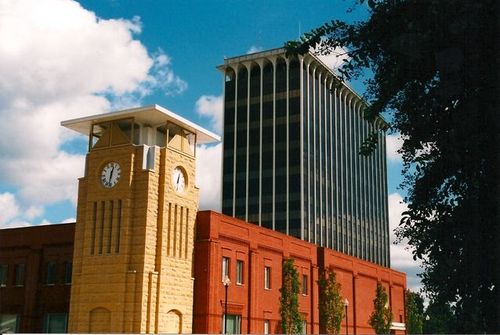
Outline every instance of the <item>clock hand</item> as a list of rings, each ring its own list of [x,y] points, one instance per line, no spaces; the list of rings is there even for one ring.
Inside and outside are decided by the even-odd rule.
[[[175,183],[179,184],[180,176],[180,174],[178,174],[177,182]]]
[[[113,166],[109,175],[108,182],[112,182],[111,181],[113,175],[114,169],[116,167]]]

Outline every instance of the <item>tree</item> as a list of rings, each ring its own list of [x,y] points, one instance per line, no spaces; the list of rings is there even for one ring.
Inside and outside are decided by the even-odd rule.
[[[389,334],[392,321],[392,312],[388,306],[388,297],[384,287],[379,283],[377,283],[376,293],[376,297],[373,301],[374,306],[374,310],[370,316],[369,323],[371,327],[375,330],[376,334]]]
[[[303,319],[299,312],[299,299],[298,299],[300,287],[299,275],[294,265],[294,259],[288,259],[283,261],[282,270],[282,286],[280,289],[281,296],[280,297],[280,309],[282,333],[285,334],[298,334],[302,332],[302,326]]]
[[[408,334],[422,334],[423,330],[424,312],[424,301],[420,294],[409,290],[407,290],[405,299],[406,319],[406,330]]]
[[[455,327],[456,321],[451,307],[448,303],[444,303],[440,301],[430,301],[430,302],[425,312],[425,320],[423,324],[423,334],[451,334],[455,333]]]
[[[304,35],[301,40],[286,43],[289,53],[305,53],[313,46],[322,53],[329,53],[339,46],[348,51],[349,60],[339,69],[343,79],[357,78],[367,67],[373,72],[373,78],[367,81],[367,91],[364,97],[369,103],[364,112],[365,118],[369,120],[384,113],[390,116],[391,131],[398,132],[404,141],[401,150],[404,165],[402,186],[407,192],[406,200],[408,207],[396,232],[400,240],[405,239],[413,249],[413,256],[423,260],[424,271],[422,277],[425,294],[433,299],[453,304],[457,322],[457,331],[463,333],[500,333],[499,303],[500,297],[499,267],[499,183],[498,169],[500,135],[497,96],[498,38],[496,2],[492,0],[369,0],[366,4],[360,0],[361,5],[368,5],[371,13],[367,21],[350,24],[334,20]],[[372,134],[364,142],[359,151],[368,155],[377,144],[376,137]]]
[[[336,282],[336,275],[333,268],[331,266],[326,269],[322,270],[318,281],[319,291],[319,302],[320,326],[322,329],[322,333],[331,334],[339,334],[341,323],[344,317],[344,306],[342,297],[340,294],[341,285]]]

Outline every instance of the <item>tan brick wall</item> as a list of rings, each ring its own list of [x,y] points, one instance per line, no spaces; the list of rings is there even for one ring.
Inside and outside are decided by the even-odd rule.
[[[198,206],[198,189],[194,186],[195,176],[195,158],[172,148],[156,148],[154,170],[142,170],[143,146],[124,145],[91,151],[87,156],[86,176],[80,179],[75,240],[73,282],[70,307],[69,332],[107,331],[116,333],[175,332],[191,333],[192,322],[193,290],[192,262],[196,213]],[[103,166],[110,161],[117,161],[121,167],[121,179],[115,187],[107,189],[100,185],[100,174]],[[173,189],[171,178],[172,169],[180,165],[187,173],[186,188],[180,196]],[[91,320],[100,320],[91,327]],[[121,203],[121,217],[117,208]],[[119,252],[115,251],[119,240]]]

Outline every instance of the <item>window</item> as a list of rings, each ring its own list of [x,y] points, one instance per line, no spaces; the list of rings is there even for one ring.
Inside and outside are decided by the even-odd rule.
[[[241,316],[239,315],[227,314],[227,317],[225,314],[223,317],[223,323],[222,327],[223,331],[223,334],[240,334],[241,332],[241,326],[240,328],[241,320]],[[226,316],[227,318],[227,324],[226,322]],[[225,329],[226,325],[227,325],[227,329]]]
[[[271,287],[271,268],[266,266],[264,270],[264,280],[265,280],[264,284],[264,288],[266,289],[270,289]]]
[[[65,263],[64,280],[64,284],[71,284],[72,278],[72,262],[68,261]]]
[[[46,282],[47,285],[53,285],[55,284],[56,274],[56,263],[52,261],[47,263],[47,267]]]
[[[223,283],[227,275],[228,278],[229,276],[229,269],[230,259],[227,257],[223,257],[222,260],[222,279]]]
[[[237,260],[236,265],[236,284],[243,284],[243,270],[244,262],[240,260]]]
[[[24,286],[25,267],[25,264],[16,264],[15,267],[15,280],[14,285],[17,286]]]
[[[303,295],[307,295],[308,291],[308,287],[307,286],[308,282],[308,278],[307,275],[302,275],[302,293]]]
[[[67,331],[67,313],[49,313],[45,315],[44,320],[44,328],[43,328],[45,333],[66,333]]]
[[[13,314],[0,314],[0,333],[14,333],[18,332],[20,320],[19,315]]]
[[[1,264],[0,267],[0,287],[5,287],[7,283],[8,267],[8,265],[6,264]]]
[[[270,333],[270,320],[264,320],[264,334],[266,335]]]

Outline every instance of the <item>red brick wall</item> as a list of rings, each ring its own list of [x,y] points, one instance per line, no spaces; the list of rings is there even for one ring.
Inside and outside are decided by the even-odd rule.
[[[376,285],[380,281],[389,292],[395,322],[399,321],[399,313],[403,314],[404,298],[403,294],[406,287],[406,278],[405,274],[325,248],[319,248],[313,244],[218,213],[207,211],[197,213],[197,239],[195,245],[195,289],[193,333],[221,333],[225,294],[222,282],[222,257],[230,257],[230,274],[231,284],[228,290],[228,313],[241,315],[241,333],[264,333],[264,320],[270,320],[272,333],[280,333],[279,298],[279,289],[281,285],[281,264],[284,259],[293,258],[298,269],[301,279],[303,274],[308,276],[308,294],[299,297],[300,309],[307,321],[307,333],[319,333],[318,289],[316,282],[318,278],[318,269],[333,265],[337,274],[337,280],[342,284],[342,295],[348,299],[349,334],[374,333],[368,323],[368,318],[372,311]],[[242,285],[235,284],[237,258],[244,261],[244,280]],[[271,266],[271,290],[264,289],[264,266]],[[343,323],[341,333],[345,333],[345,323]]]
[[[195,244],[195,295],[193,333],[221,333],[225,294],[222,282],[222,257],[230,257],[230,274],[231,284],[228,290],[228,313],[242,315],[241,333],[264,333],[264,320],[269,320],[272,333],[279,332],[279,289],[281,285],[281,265],[284,258],[294,258],[300,273],[308,276],[309,286],[308,295],[300,297],[300,310],[309,321],[308,332],[318,332],[317,322],[318,318],[317,312],[311,308],[312,295],[317,293],[311,290],[313,280],[317,280],[317,254],[315,246],[273,231],[255,226],[234,218],[216,212],[198,212],[197,225],[197,240]],[[238,259],[244,261],[244,277],[242,286],[235,284],[236,272],[236,263]],[[271,282],[270,289],[264,289],[264,266],[271,267]]]
[[[366,334],[370,334],[375,333],[368,323],[369,317],[373,310],[373,301],[375,297],[377,282],[380,282],[385,288],[390,300],[390,305],[393,312],[393,322],[404,322],[404,292],[406,288],[406,274],[359,259],[341,253],[327,248],[318,248],[318,257],[321,261],[321,265],[326,267],[333,266],[337,274],[337,280],[342,286],[342,296],[348,299],[349,303],[348,309],[349,325],[349,333]],[[341,333],[345,333],[345,321],[342,325]]]

